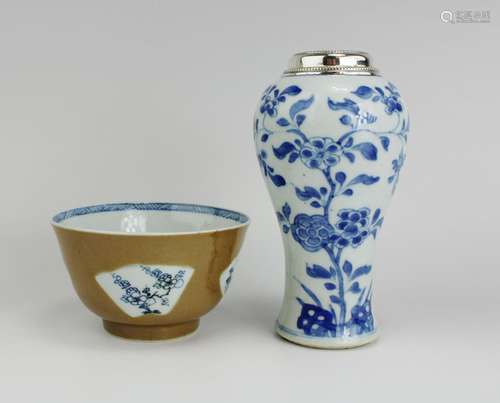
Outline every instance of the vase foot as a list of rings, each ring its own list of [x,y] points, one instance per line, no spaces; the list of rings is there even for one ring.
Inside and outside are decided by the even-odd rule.
[[[339,337],[335,338],[331,337],[317,337],[300,334],[284,326],[277,322],[276,325],[276,331],[279,336],[293,343],[308,347],[323,349],[347,349],[359,347],[372,342],[378,338],[378,334],[377,330],[368,334],[351,337]]]
[[[115,336],[128,339],[152,341],[159,340],[171,340],[180,338],[191,335],[198,329],[199,323],[199,319],[196,320],[177,324],[167,325],[133,325],[114,322],[103,320],[103,326],[106,331]]]

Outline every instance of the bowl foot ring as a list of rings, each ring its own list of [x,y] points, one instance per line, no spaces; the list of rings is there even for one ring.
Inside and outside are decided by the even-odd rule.
[[[191,334],[195,332],[199,325],[199,319],[191,321],[177,324],[167,325],[133,325],[114,322],[103,320],[103,325],[105,330],[113,335],[127,339],[144,340],[152,341],[153,340],[166,340],[180,338]]]

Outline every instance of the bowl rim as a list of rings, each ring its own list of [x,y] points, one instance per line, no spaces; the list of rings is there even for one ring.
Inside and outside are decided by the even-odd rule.
[[[246,214],[233,210],[207,205],[187,203],[167,202],[112,202],[74,208],[62,211],[54,215],[51,220],[51,224],[53,227],[76,232],[123,236],[141,237],[156,236],[168,236],[189,235],[211,233],[232,230],[248,226],[250,223],[250,218]],[[172,211],[185,212],[217,216],[234,221],[234,225],[232,225],[218,229],[214,229],[194,231],[162,232],[132,232],[110,231],[72,227],[63,224],[67,219],[78,216],[130,210],[167,212]]]

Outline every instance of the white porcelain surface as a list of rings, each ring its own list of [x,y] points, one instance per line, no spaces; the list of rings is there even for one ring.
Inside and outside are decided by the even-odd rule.
[[[373,279],[373,264],[375,239],[397,183],[404,160],[409,121],[407,111],[396,88],[382,77],[375,76],[312,75],[285,77],[265,91],[259,103],[255,119],[255,140],[258,157],[282,232],[286,263],[286,282],[284,298],[278,320],[277,330],[280,335],[300,344],[328,348],[344,348],[363,344],[375,338],[376,324],[372,311]]]

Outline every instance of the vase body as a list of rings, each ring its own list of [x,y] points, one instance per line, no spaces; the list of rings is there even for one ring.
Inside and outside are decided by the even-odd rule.
[[[255,117],[254,136],[259,163],[273,203],[283,238],[286,269],[285,295],[276,326],[277,333],[290,341],[309,346],[327,348],[347,348],[366,344],[376,338],[377,327],[372,308],[375,239],[382,225],[386,211],[398,181],[400,171],[405,159],[405,149],[409,125],[408,113],[396,87],[379,75],[333,74],[286,75],[266,89],[259,103]]]

